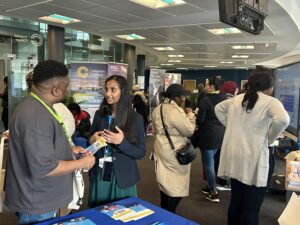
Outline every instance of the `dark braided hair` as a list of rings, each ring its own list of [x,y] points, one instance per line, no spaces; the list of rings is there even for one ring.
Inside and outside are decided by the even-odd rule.
[[[244,96],[244,98],[242,102],[242,107],[246,108],[246,111],[249,112],[252,110],[256,103],[258,99],[258,95],[257,92],[266,90],[274,86],[274,80],[273,71],[270,69],[265,68],[261,68],[255,69],[251,74],[248,79],[248,88]]]

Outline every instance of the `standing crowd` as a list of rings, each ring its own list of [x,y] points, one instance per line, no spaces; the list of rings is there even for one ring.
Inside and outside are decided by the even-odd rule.
[[[60,110],[57,106],[67,98],[70,80],[66,66],[58,62],[49,60],[38,63],[31,75],[29,93],[18,105],[9,122],[9,158],[7,167],[5,188],[6,192],[5,202],[8,208],[16,213],[19,219],[19,224],[29,224],[54,218],[58,212],[72,201],[72,179],[76,170],[89,170],[89,190],[88,205],[92,207],[124,198],[137,196],[137,182],[141,179],[136,161],[144,157],[146,151],[145,140],[145,128],[148,124],[148,117],[152,119],[152,126],[154,140],[153,159],[157,183],[160,191],[161,207],[176,214],[176,209],[182,198],[189,195],[191,163],[184,165],[180,164],[176,157],[176,149],[179,149],[190,140],[200,150],[207,187],[201,188],[207,201],[219,203],[218,184],[231,188],[231,197],[228,213],[228,225],[257,225],[261,206],[267,187],[267,181],[270,174],[269,160],[270,154],[268,147],[284,130],[289,125],[289,117],[280,101],[272,97],[274,78],[271,70],[264,68],[255,69],[249,77],[247,88],[239,95],[236,83],[232,81],[224,81],[217,77],[211,77],[206,80],[205,85],[200,85],[195,110],[185,103],[189,94],[180,84],[172,84],[160,96],[163,100],[154,109],[151,115],[148,114],[149,101],[136,84],[131,91],[124,77],[115,75],[108,77],[105,83],[104,99],[90,124],[89,115],[76,104],[69,105],[70,113],[68,109]],[[74,134],[88,139],[90,145],[102,137],[108,144],[93,155],[85,149],[74,144]],[[70,129],[69,122],[71,117],[73,124]]]

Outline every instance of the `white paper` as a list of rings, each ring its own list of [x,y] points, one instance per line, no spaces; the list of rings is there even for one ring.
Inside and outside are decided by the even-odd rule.
[[[293,193],[286,207],[281,215],[278,220],[279,224],[282,225],[294,225],[299,224],[299,217],[300,203],[300,199],[293,191]]]

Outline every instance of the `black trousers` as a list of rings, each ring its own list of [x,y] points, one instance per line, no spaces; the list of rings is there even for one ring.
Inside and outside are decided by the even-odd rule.
[[[253,185],[251,186],[242,183],[235,179],[231,179],[231,198],[229,207],[228,212],[228,225],[259,225],[259,216],[260,208],[264,199],[265,194],[267,187],[257,187]]]
[[[161,203],[161,208],[165,209],[173,213],[175,213],[177,207],[179,203],[182,198],[180,197],[171,197],[164,193],[165,192],[160,191]]]
[[[262,187],[250,186],[242,183],[235,179],[231,179],[231,198],[229,207],[228,212],[228,225],[259,225],[259,216],[260,208],[264,199],[265,194],[268,187]],[[275,163],[274,154],[274,147],[269,147],[270,152],[269,157],[269,172],[268,176],[267,185],[269,187],[271,180],[274,170]]]

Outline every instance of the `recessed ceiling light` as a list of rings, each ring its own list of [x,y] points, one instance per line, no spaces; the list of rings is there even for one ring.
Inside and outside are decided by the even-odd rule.
[[[248,67],[233,67],[236,69],[248,69]]]
[[[164,63],[166,64],[161,64],[161,66],[171,66],[175,64]]]
[[[175,49],[171,47],[152,47],[156,50],[163,51],[174,51]]]
[[[186,3],[185,1],[181,0],[129,0],[136,3],[150,8],[157,9],[167,7],[181,5]]]
[[[173,58],[183,58],[185,56],[183,55],[168,55],[168,57]]]
[[[213,65],[206,65],[203,67],[208,68],[214,68],[218,66]]]
[[[235,49],[254,49],[254,45],[233,45],[232,48]]]
[[[187,70],[187,68],[181,67],[175,69],[182,70]]]
[[[223,61],[219,63],[223,64],[234,64],[234,62],[230,61]]]
[[[52,15],[41,17],[39,17],[39,19],[52,22],[63,24],[69,24],[73,23],[80,22],[80,20],[64,16],[56,14],[52,14]]]
[[[232,55],[232,58],[243,58],[241,59],[249,58],[249,55]]]
[[[168,60],[169,63],[180,63],[182,61],[180,60]]]
[[[128,34],[124,35],[116,35],[116,37],[127,40],[139,40],[146,39],[146,38],[136,34]]]
[[[218,35],[238,34],[242,32],[239,29],[235,28],[223,28],[221,29],[209,29],[207,30],[213,34]]]

